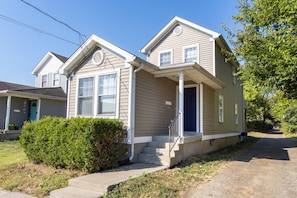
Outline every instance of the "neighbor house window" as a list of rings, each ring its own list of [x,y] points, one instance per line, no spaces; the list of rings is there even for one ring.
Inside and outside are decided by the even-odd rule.
[[[89,116],[93,114],[93,104],[94,86],[94,77],[89,77],[87,78],[81,78],[79,79],[78,98],[78,109],[77,114],[80,115],[89,115]]]
[[[98,114],[101,115],[115,115],[116,113],[116,106],[117,80],[117,76],[114,72],[114,74],[102,75],[99,76],[98,95]]]
[[[184,57],[184,62],[198,62],[196,63],[200,62],[198,60],[198,46],[187,46],[183,48],[184,50],[183,49]]]
[[[159,54],[159,65],[162,66],[168,65],[172,64],[172,50],[167,51],[161,52]]]
[[[238,124],[238,105],[236,104],[235,103],[234,108],[235,122],[235,124]]]
[[[219,122],[224,122],[224,97],[221,95],[219,95]]]
[[[55,87],[59,86],[60,77],[59,73],[54,73],[53,76],[53,86]]]
[[[47,87],[47,75],[42,75],[42,78],[41,87]]]

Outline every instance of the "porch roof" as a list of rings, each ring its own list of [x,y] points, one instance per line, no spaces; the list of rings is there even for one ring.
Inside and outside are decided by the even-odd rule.
[[[207,85],[213,88],[214,89],[223,89],[225,86],[223,82],[211,74],[198,64],[195,62],[191,62],[189,63],[184,63],[172,65],[164,66],[159,67],[157,71],[152,72],[156,78],[162,77],[166,77],[172,79],[170,80],[178,81],[179,79],[178,74],[182,72],[184,73],[185,77],[185,81],[187,81],[191,80],[195,82],[200,84],[202,83]]]

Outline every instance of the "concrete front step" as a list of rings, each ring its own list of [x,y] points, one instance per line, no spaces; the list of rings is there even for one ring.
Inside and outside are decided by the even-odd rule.
[[[169,157],[169,149],[167,148],[162,148],[150,147],[146,147],[144,148],[142,153],[149,154],[153,154],[159,156],[164,156]],[[170,157],[174,157],[180,154],[179,150],[172,150],[170,156]]]
[[[162,165],[169,166],[170,164],[170,158],[165,156],[158,156],[155,154],[141,153],[139,154],[138,155],[138,162],[151,164]]]
[[[71,187],[67,187],[65,188],[60,189],[52,191],[51,190],[50,197],[51,198],[87,198],[97,198],[100,196],[104,195],[105,192],[100,192],[92,191],[80,188]]]

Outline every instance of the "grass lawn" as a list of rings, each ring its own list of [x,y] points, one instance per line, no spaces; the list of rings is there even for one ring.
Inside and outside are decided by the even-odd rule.
[[[79,176],[84,174],[83,172],[79,171],[60,169],[56,169],[46,165],[40,164],[36,164],[29,162],[23,150],[19,145],[18,141],[8,141],[6,142],[0,142],[0,187],[6,190],[20,192],[33,195],[39,197],[48,197],[50,191],[67,186],[68,184],[68,179]]]
[[[6,142],[0,142],[0,171],[3,170],[15,167],[16,166],[23,163],[28,162],[28,160],[23,150],[20,146],[18,142],[19,141],[8,141]]]

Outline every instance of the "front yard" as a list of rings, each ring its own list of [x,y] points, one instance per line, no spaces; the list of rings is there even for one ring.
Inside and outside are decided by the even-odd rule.
[[[210,179],[213,174],[224,164],[232,159],[232,158],[255,142],[261,137],[262,133],[249,133],[250,136],[245,143],[236,145],[228,148],[208,155],[200,156],[194,156],[174,168],[156,172],[151,174],[146,174],[138,178],[129,180],[121,184],[112,191],[105,195],[105,197],[178,197],[182,192],[187,190],[192,187]],[[0,188],[7,190],[21,192],[39,197],[48,197],[50,191],[67,186],[68,179],[86,174],[81,171],[57,169],[41,164],[34,164],[29,162],[22,149],[17,141],[12,142],[0,142]]]
[[[20,192],[33,195],[39,197],[48,197],[50,191],[67,186],[68,182],[68,179],[79,176],[84,174],[83,172],[79,171],[60,169],[56,169],[46,165],[40,164],[34,164],[29,162],[23,150],[19,145],[18,141],[12,141],[10,142],[0,142],[0,187],[6,190]]]

